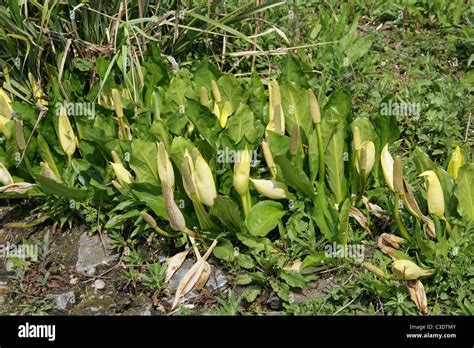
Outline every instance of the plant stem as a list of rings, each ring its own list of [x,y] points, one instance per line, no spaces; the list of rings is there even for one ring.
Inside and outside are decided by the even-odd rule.
[[[319,153],[319,181],[320,183],[324,183],[325,177],[325,170],[324,151],[324,147],[321,130],[321,127],[320,123],[316,123],[316,128],[318,145]]]
[[[251,208],[251,204],[249,192],[247,191],[245,194],[240,197],[241,199],[244,212],[244,216],[246,219],[248,215]]]
[[[357,206],[361,200],[365,191],[366,181],[366,174],[364,169],[360,169],[360,182],[359,193],[357,197],[355,202],[355,206]]]
[[[407,231],[403,223],[399,214],[399,199],[400,201],[399,193],[397,192],[395,193],[394,212],[394,216],[397,223],[400,231],[404,238],[408,239],[409,241],[411,238],[411,237]]]

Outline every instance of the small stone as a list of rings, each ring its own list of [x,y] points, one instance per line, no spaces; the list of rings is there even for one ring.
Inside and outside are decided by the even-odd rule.
[[[54,308],[60,310],[66,310],[68,306],[76,303],[74,292],[70,291],[62,294],[47,294],[46,299],[52,300],[54,303]]]
[[[76,285],[78,282],[78,278],[74,277],[72,278],[71,278],[69,283],[71,284],[69,285]]]
[[[98,290],[101,290],[105,288],[105,282],[103,280],[99,279],[98,279],[93,283],[92,287]]]
[[[282,309],[282,302],[280,298],[274,293],[272,293],[269,298],[267,302],[267,306],[271,309],[277,311]]]

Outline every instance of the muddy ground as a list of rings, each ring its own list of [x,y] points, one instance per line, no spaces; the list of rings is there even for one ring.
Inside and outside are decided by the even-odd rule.
[[[218,306],[217,297],[227,299],[227,291],[231,290],[238,296],[242,289],[234,285],[230,275],[216,265],[212,265],[211,276],[203,290],[199,292],[193,291],[185,297],[181,310],[170,311],[175,290],[180,280],[194,262],[187,259],[181,268],[161,291],[153,291],[138,283],[130,284],[123,275],[128,266],[123,260],[124,253],[113,249],[106,235],[98,234],[89,237],[88,226],[78,220],[59,228],[57,223],[48,221],[35,227],[25,228],[11,227],[12,223],[30,223],[39,217],[29,215],[32,207],[25,203],[21,203],[11,206],[0,206],[0,245],[4,245],[4,254],[0,256],[0,315],[26,315],[30,314],[49,315],[154,315],[207,314],[209,310]],[[35,261],[30,259],[28,267],[19,267],[14,259],[8,258],[17,245],[27,245],[38,246],[39,258]],[[299,293],[295,293],[295,300],[300,301],[322,296],[328,287],[333,286],[334,282],[329,275]],[[281,307],[272,294],[264,292],[259,301],[259,313],[270,315],[277,314]],[[143,254],[160,252],[144,245],[141,251]],[[238,312],[244,312],[248,309],[243,302]],[[5,247],[9,248],[10,254],[5,255]]]

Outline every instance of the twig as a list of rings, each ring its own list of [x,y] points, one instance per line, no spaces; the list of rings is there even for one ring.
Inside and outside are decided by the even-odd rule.
[[[332,315],[334,316],[336,315],[351,304],[358,298],[361,293],[360,291],[352,300],[338,310]]]

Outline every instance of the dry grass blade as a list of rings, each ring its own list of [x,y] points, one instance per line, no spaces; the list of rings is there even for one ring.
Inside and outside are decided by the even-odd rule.
[[[165,283],[169,282],[169,281],[176,271],[181,267],[185,260],[190,250],[189,248],[184,251],[177,254],[167,259],[167,267],[165,275]]]
[[[371,231],[367,220],[360,210],[354,207],[350,207],[349,214],[349,216],[353,217],[367,232],[370,236],[372,236],[372,232]]]
[[[412,281],[408,281],[407,285],[410,293],[410,296],[412,300],[423,315],[427,315],[428,313],[428,309],[426,293],[423,284],[418,280],[414,280]]]

